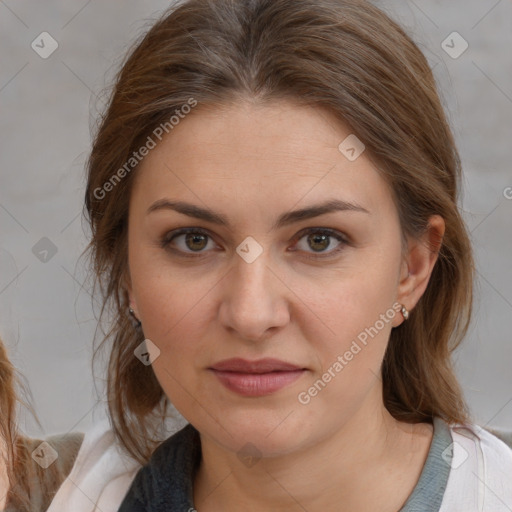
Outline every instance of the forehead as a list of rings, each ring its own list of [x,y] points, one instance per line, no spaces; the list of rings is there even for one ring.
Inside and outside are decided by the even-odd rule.
[[[359,203],[369,210],[389,208],[392,200],[390,190],[365,151],[355,160],[350,160],[339,150],[339,144],[352,135],[349,128],[324,109],[303,106],[281,101],[270,104],[237,103],[228,106],[204,108],[200,105],[176,125],[144,159],[139,166],[133,192],[136,202],[148,203],[167,196],[210,204],[218,202],[233,204],[238,203],[262,211],[268,208],[308,204],[334,197]]]

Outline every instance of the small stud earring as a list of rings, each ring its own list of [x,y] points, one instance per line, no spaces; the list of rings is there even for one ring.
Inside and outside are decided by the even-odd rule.
[[[408,320],[409,316],[409,312],[406,307],[402,305],[401,312],[403,316],[404,320]]]
[[[129,311],[129,313],[133,318],[136,323],[137,326],[140,326],[141,324],[140,320],[137,318],[135,314],[133,309],[130,306]]]

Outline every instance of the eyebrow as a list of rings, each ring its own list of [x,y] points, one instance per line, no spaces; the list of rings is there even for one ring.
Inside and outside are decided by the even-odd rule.
[[[370,212],[363,207],[354,203],[336,199],[332,199],[319,204],[309,206],[305,208],[284,213],[277,220],[272,227],[274,230],[294,223],[337,211],[347,211],[360,212],[369,214]],[[156,201],[147,209],[147,214],[161,210],[172,210],[185,215],[225,227],[230,227],[230,224],[226,216],[208,209],[189,203],[181,201],[173,201],[165,198]]]

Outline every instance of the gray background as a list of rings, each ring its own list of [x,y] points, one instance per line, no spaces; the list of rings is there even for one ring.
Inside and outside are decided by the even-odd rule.
[[[30,435],[88,429],[94,419],[104,413],[95,390],[91,368],[92,342],[96,325],[83,263],[78,259],[88,240],[81,219],[84,184],[84,164],[90,145],[90,126],[103,103],[102,94],[127,47],[169,3],[158,1],[72,1],[0,0],[0,109],[1,162],[0,213],[0,334],[32,393],[32,403],[41,423],[40,427],[22,410],[21,423]],[[462,206],[472,237],[477,258],[478,276],[474,323],[465,342],[456,355],[457,372],[478,423],[512,429],[512,346],[510,333],[512,326],[511,218],[512,198],[511,148],[512,92],[512,4],[511,0],[393,1],[375,2],[403,25],[424,51],[434,70],[463,160],[465,176]],[[45,30],[58,42],[58,49],[45,60],[30,47],[33,40]],[[454,60],[440,45],[455,30],[470,44],[462,55]],[[95,386],[101,390],[102,383],[99,379]]]

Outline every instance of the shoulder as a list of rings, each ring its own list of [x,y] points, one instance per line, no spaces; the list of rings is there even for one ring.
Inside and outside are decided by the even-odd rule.
[[[53,435],[44,439],[28,438],[23,438],[21,442],[31,459],[31,463],[46,470],[51,465],[54,472],[66,475],[70,472],[84,438],[84,434],[80,432],[72,432],[72,433]]]
[[[31,510],[46,510],[62,483],[71,471],[84,437],[82,433],[76,432],[51,436],[44,439],[25,437],[19,437],[16,442],[17,460],[18,467],[24,469],[16,475],[16,482],[10,490],[5,506],[7,510],[15,510],[24,509],[30,504]]]
[[[188,424],[159,445],[146,465],[139,470],[118,512],[130,512],[141,510],[187,510],[191,508],[192,478],[200,458],[201,448],[199,433],[191,424]]]
[[[496,437],[502,441],[512,449],[512,430],[507,430],[495,428],[485,427],[485,431],[486,430]]]
[[[47,512],[62,512],[72,510],[76,512],[92,512],[97,509],[105,512],[116,511],[140,466],[140,464],[127,455],[118,444],[108,421],[105,419],[95,424],[84,436],[72,468],[67,478],[61,486]]]
[[[191,424],[187,424],[167,439],[156,449],[150,459],[149,466],[155,467],[159,467],[163,464],[171,463],[180,460],[188,459],[192,453],[197,450],[199,439],[199,435],[196,429]]]
[[[190,424],[186,424],[185,426],[173,434],[164,441],[155,449],[148,462],[141,470],[142,473],[156,477],[164,471],[166,475],[170,470],[184,468],[183,464],[190,463],[197,454],[200,444],[198,431]]]
[[[199,435],[197,431],[191,424],[188,424],[180,430],[176,432],[159,445],[155,450],[147,464],[139,471],[138,480],[144,480],[146,484],[151,485],[151,482],[156,482],[172,473],[179,474],[192,466],[200,448]]]
[[[445,512],[456,509],[475,511],[503,512],[512,510],[512,449],[500,439],[490,432],[477,425],[451,425],[450,429],[453,442],[450,447],[452,454],[451,467],[447,487],[440,512]]]

